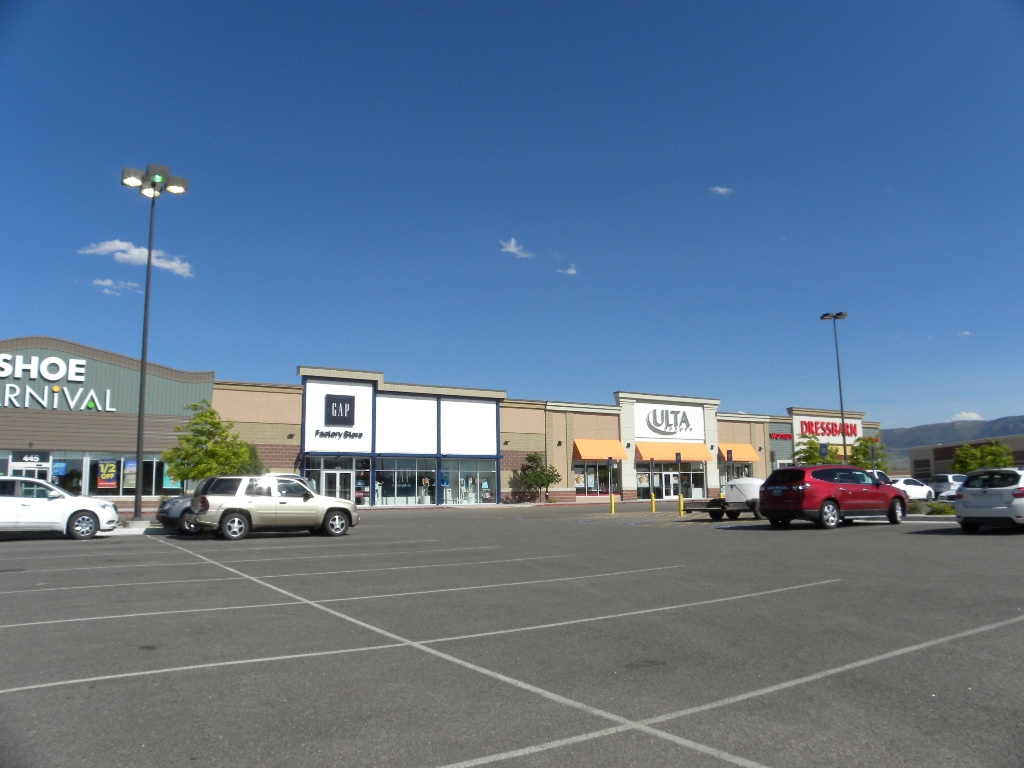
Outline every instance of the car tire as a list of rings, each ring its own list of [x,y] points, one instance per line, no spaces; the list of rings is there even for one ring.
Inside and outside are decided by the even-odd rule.
[[[730,520],[735,520],[740,517],[741,511],[737,509],[727,509],[725,512],[726,517]]]
[[[925,501],[930,501],[934,499],[934,494],[930,489],[926,494]]]
[[[784,529],[788,527],[791,521],[789,518],[785,518],[769,517],[768,520],[771,526],[772,527],[778,529]]]
[[[333,537],[347,534],[350,524],[348,516],[344,511],[329,511],[325,517],[321,529],[324,535]]]
[[[759,501],[755,501],[750,508],[753,514],[754,519],[760,520],[764,519],[764,518],[760,511]]]
[[[93,538],[98,530],[99,526],[98,518],[93,513],[85,511],[80,511],[74,513],[69,519],[67,527],[67,533],[71,538],[79,540],[84,540]]]
[[[195,522],[186,522],[184,518],[181,517],[178,528],[179,532],[190,535],[198,534],[202,532],[202,528]]]
[[[972,534],[976,533],[979,529],[979,524],[975,522],[971,521],[961,521],[960,526],[963,532],[967,534]]]
[[[890,524],[900,524],[906,512],[905,504],[901,498],[893,498],[891,502],[887,515],[888,520]]]
[[[219,530],[221,537],[229,540],[240,540],[246,537],[250,529],[250,524],[248,518],[244,515],[240,513],[228,513],[222,517],[219,526]]]
[[[708,512],[710,518],[714,521],[719,521],[723,519],[725,511],[721,509],[710,509]]]
[[[821,506],[819,510],[819,517],[818,522],[821,527],[827,529],[833,529],[839,524],[841,517],[840,506],[833,500],[826,500]]]

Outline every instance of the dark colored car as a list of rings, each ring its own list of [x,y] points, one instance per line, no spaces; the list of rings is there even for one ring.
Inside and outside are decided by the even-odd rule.
[[[183,518],[183,514],[190,510],[192,494],[168,498],[161,502],[156,514],[157,519],[165,529],[187,533],[198,533],[200,529],[197,525]]]
[[[785,528],[794,519],[805,519],[816,523],[825,528],[835,528],[840,522],[849,524],[858,519],[886,517],[891,524],[899,524],[906,512],[907,498],[900,489],[871,476],[861,468],[845,465],[818,465],[781,468],[773,471],[760,490],[760,510],[774,528]]]

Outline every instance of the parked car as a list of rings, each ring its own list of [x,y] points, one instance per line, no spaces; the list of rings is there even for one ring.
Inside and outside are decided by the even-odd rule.
[[[169,498],[161,502],[156,514],[157,519],[165,529],[189,533],[198,533],[200,529],[195,523],[186,520],[183,515],[189,511],[191,506],[192,494],[188,494]]]
[[[956,489],[959,488],[966,478],[965,474],[936,474],[931,477],[927,483],[933,490],[937,499],[953,501]]]
[[[965,533],[974,533],[982,526],[1011,526],[1024,528],[1024,471],[1013,468],[975,470],[967,474],[962,484],[956,491],[954,509],[957,520]]]
[[[935,496],[934,490],[921,481],[911,477],[901,476],[891,477],[891,483],[896,487],[902,489],[909,500],[932,500]]]
[[[99,531],[110,531],[118,525],[117,509],[113,503],[98,498],[73,495],[49,483],[38,479],[12,476],[0,478],[0,530],[11,531],[56,531],[64,533],[75,539],[90,539]]]
[[[861,468],[845,465],[819,465],[781,468],[772,472],[762,487],[760,493],[760,512],[776,528],[786,528],[793,519],[805,519],[817,523],[824,528],[834,528],[840,523],[851,523],[857,519],[884,517],[892,524],[900,523],[906,512],[907,500],[902,490],[869,475]]]
[[[864,471],[870,476],[878,479],[885,483],[889,484],[893,483],[892,479],[883,471],[879,469],[865,469]]]
[[[284,476],[268,476],[223,475],[204,479],[193,493],[190,510],[185,516],[186,521],[205,531],[219,532],[222,537],[232,540],[242,539],[253,529],[305,529],[331,536],[345,535],[350,527],[358,524],[359,516],[352,501],[315,494],[302,480]]]

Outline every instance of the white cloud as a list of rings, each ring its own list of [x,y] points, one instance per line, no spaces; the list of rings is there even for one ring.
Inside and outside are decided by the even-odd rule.
[[[147,248],[137,247],[133,243],[119,240],[111,240],[91,245],[78,251],[81,254],[109,255],[113,254],[115,260],[121,263],[136,265],[145,265],[147,261]],[[194,277],[191,264],[177,256],[169,257],[164,251],[153,249],[153,266],[171,271],[183,277]]]
[[[736,190],[720,186],[714,186],[709,189],[713,193],[720,196],[727,196],[733,193]]]
[[[104,294],[115,296],[120,296],[122,291],[132,291],[141,293],[139,284],[134,282],[126,281],[116,281],[109,279],[93,279],[92,284],[101,288]]]
[[[958,338],[959,337],[966,337],[970,335],[970,331],[961,331],[957,333]]]
[[[519,244],[514,237],[507,242],[499,240],[502,247],[501,251],[514,254],[516,258],[534,258],[534,254],[526,251],[520,243]]]
[[[567,269],[561,269],[557,270],[558,273],[570,275],[575,276],[577,273],[577,271],[574,264],[570,264]]]
[[[984,420],[983,417],[976,413],[972,412],[961,412],[948,419],[949,422],[962,421],[979,421]]]

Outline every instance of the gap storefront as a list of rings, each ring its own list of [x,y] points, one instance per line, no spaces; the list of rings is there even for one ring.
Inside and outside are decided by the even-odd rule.
[[[315,482],[321,493],[355,501],[359,505],[388,506],[415,506],[493,503],[501,502],[499,463],[500,403],[506,396],[503,391],[385,383],[382,373],[334,369],[299,367],[303,384],[302,473]]]

